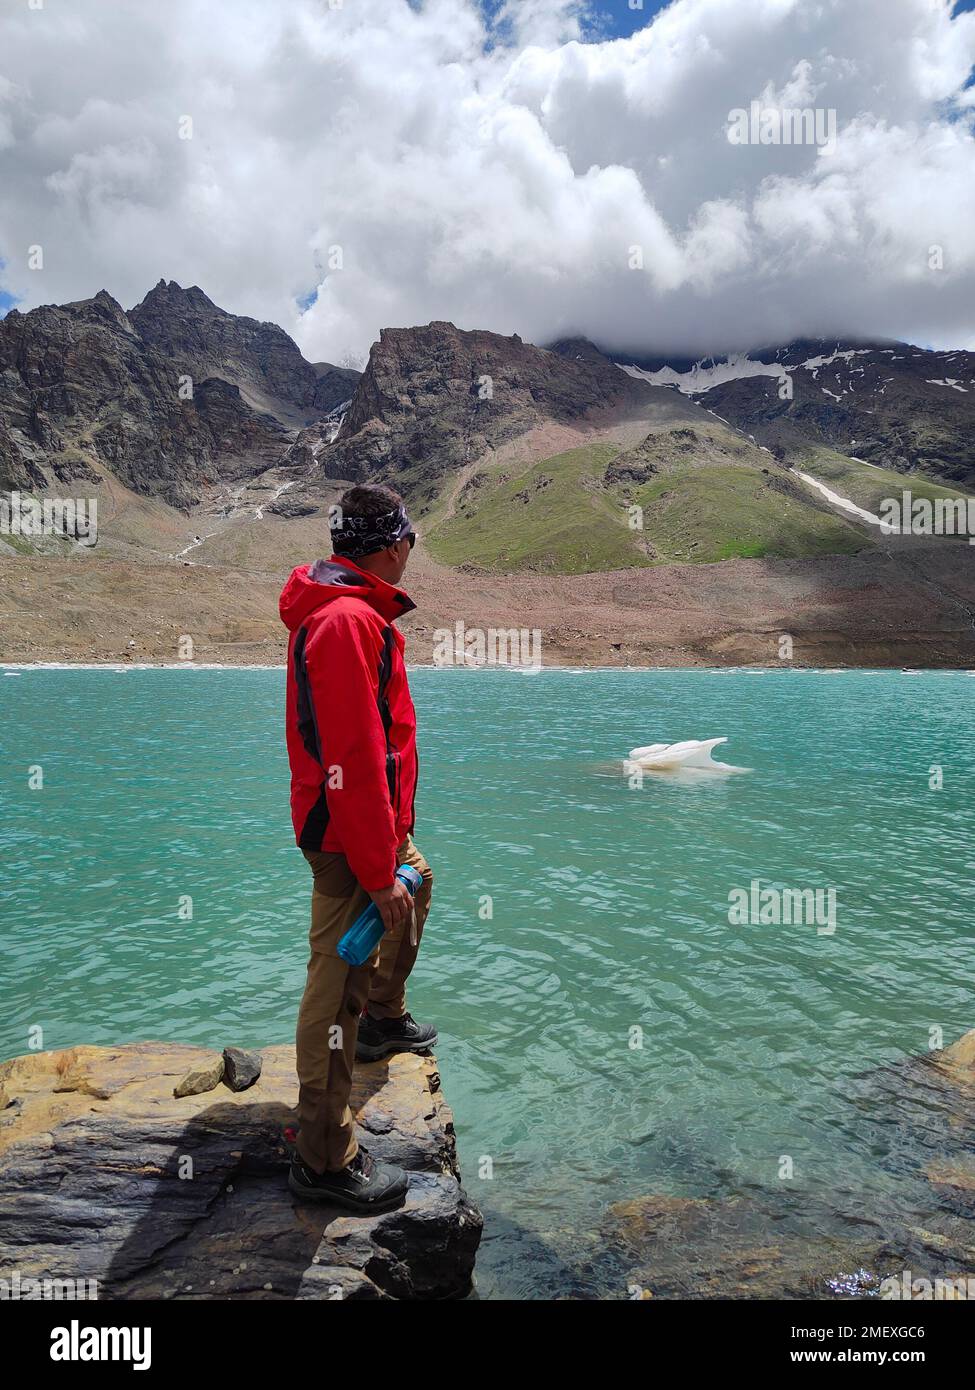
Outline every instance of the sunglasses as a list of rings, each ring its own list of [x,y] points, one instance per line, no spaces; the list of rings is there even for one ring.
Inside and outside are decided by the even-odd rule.
[[[404,539],[408,539],[411,551],[414,548],[417,538],[415,531],[410,531]]]

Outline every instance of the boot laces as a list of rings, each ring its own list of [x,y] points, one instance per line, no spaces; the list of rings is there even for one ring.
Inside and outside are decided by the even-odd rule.
[[[349,1164],[350,1169],[368,1179],[372,1172],[374,1164],[371,1156],[366,1149],[360,1146],[356,1154]]]

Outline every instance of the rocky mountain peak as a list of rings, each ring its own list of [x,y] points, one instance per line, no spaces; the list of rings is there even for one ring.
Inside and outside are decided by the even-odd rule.
[[[111,324],[130,334],[133,332],[133,327],[125,311],[117,300],[105,289],[101,289],[92,298],[68,303],[61,307],[61,311],[70,314],[76,321]]]
[[[165,314],[218,316],[234,317],[219,308],[196,284],[184,289],[177,281],[161,278],[153,288],[131,312],[135,314]]]
[[[462,330],[447,321],[434,321],[421,327],[384,329],[375,343],[336,440],[319,455],[328,476],[355,479],[412,471],[419,491],[428,491],[439,476],[545,421],[579,422],[595,411],[619,407],[646,397],[651,389],[627,376],[594,349],[584,361],[524,343],[518,335],[505,336],[481,330]]]
[[[589,339],[579,336],[573,336],[558,340],[548,345],[548,350],[570,360],[583,361],[605,361],[605,356]]]
[[[216,306],[200,288],[162,279],[129,314],[104,288],[89,299],[9,314],[0,323],[0,486],[45,488],[53,479],[96,479],[104,468],[135,491],[162,497],[179,508],[197,500],[201,487],[222,478],[251,476],[284,457],[295,431],[322,417],[351,396],[358,372],[308,363],[288,335],[276,325],[232,314]],[[186,376],[194,383],[191,397],[181,390]]]
[[[180,371],[200,381],[216,377],[237,387],[244,401],[257,411],[269,413],[288,428],[299,429],[322,417],[338,403],[349,398],[358,373],[307,362],[290,336],[276,324],[230,313],[214,303],[197,285],[185,289],[176,282],[161,280],[130,313],[131,320],[144,342],[173,362]]]

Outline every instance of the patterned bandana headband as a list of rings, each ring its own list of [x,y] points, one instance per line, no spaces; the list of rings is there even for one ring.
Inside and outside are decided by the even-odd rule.
[[[401,505],[393,511],[379,516],[365,516],[343,515],[340,522],[331,533],[334,553],[352,559],[368,555],[383,549],[411,535],[413,529],[405,508]]]

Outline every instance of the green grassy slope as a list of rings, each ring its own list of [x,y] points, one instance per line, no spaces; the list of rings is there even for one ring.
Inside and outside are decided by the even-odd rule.
[[[693,561],[707,563],[728,559],[771,556],[802,558],[818,555],[852,553],[870,543],[868,537],[842,519],[822,510],[791,491],[783,491],[777,474],[766,475],[746,467],[727,466],[675,471],[635,490],[636,499],[644,509],[644,528],[657,562]]]
[[[624,451],[616,444],[596,441],[523,468],[493,465],[468,481],[455,500],[453,514],[445,504],[433,508],[424,538],[433,556],[447,564],[471,563],[498,572],[525,569],[572,573],[685,561],[712,562],[736,556],[810,556],[853,552],[871,543],[871,538],[810,495],[804,484],[777,466],[770,456],[719,424],[708,422],[689,427],[684,423],[652,431],[638,447]],[[630,527],[633,505],[642,508],[643,530]]]
[[[433,557],[451,565],[467,562],[498,571],[537,568],[570,574],[648,563],[639,546],[637,534],[629,529],[622,499],[602,482],[606,467],[618,450],[616,445],[595,443],[549,458],[509,477],[504,469],[489,470],[467,484],[457,501],[455,514],[424,535]]]

